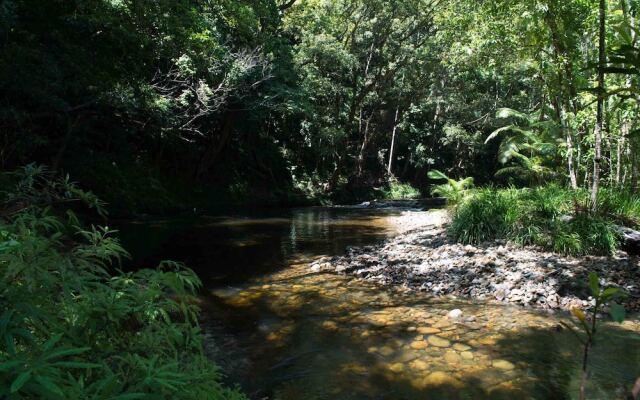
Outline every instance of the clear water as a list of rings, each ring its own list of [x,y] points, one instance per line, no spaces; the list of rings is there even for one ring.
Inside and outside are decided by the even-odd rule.
[[[391,210],[381,211],[313,208],[228,217],[176,219],[125,224],[121,227],[125,243],[132,252],[135,265],[149,265],[161,259],[185,261],[198,272],[208,286],[202,302],[208,351],[225,370],[228,382],[236,382],[254,399],[576,399],[580,382],[580,346],[569,332],[559,329],[559,321],[570,319],[564,314],[552,314],[510,306],[486,304],[447,298],[436,298],[398,288],[386,288],[340,275],[309,272],[308,262],[319,256],[343,253],[345,246],[374,243],[395,232],[387,217],[398,212]],[[622,399],[640,373],[640,326],[636,317],[622,325],[605,323],[592,354],[588,399]],[[463,318],[453,321],[443,316],[455,307],[463,311]]]

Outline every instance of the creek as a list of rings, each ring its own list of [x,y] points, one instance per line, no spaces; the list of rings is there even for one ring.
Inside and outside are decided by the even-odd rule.
[[[552,313],[519,307],[432,296],[398,287],[385,287],[344,275],[310,272],[309,263],[318,257],[343,254],[346,247],[374,244],[398,232],[392,220],[401,209],[308,208],[249,212],[235,215],[131,221],[119,225],[124,246],[132,253],[131,265],[150,267],[165,259],[182,261],[197,272],[206,286],[202,298],[203,320],[207,351],[225,371],[227,382],[237,382],[252,399],[577,399],[580,380],[580,345],[568,330],[559,328],[559,323],[570,319],[565,313]],[[592,355],[588,392],[591,399],[624,398],[626,392],[640,374],[640,327],[636,316],[623,324],[604,323]],[[450,310],[461,309],[463,315],[455,320],[445,317]]]

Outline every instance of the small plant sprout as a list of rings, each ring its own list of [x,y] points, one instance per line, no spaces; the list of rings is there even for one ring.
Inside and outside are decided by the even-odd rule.
[[[594,271],[589,274],[589,288],[595,301],[595,305],[590,312],[586,313],[580,308],[572,308],[571,313],[578,321],[577,328],[565,322],[560,323],[572,332],[583,345],[582,374],[580,388],[580,400],[586,400],[585,391],[586,383],[588,376],[588,366],[589,352],[594,343],[594,339],[597,332],[597,318],[600,311],[603,306],[609,305],[609,313],[613,321],[620,323],[624,321],[626,314],[624,307],[612,301],[626,296],[625,292],[618,288],[610,287],[601,289],[598,276]]]

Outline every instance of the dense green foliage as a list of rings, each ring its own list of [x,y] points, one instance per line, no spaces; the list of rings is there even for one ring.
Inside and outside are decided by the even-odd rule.
[[[9,169],[35,161],[65,171],[120,211],[162,211],[248,202],[345,201],[372,194],[371,188],[388,186],[395,179],[429,193],[427,172],[437,168],[453,178],[472,175],[477,183],[535,185],[554,180],[571,186],[589,188],[596,183],[635,188],[638,180],[637,141],[637,0],[606,2],[602,24],[595,0],[478,1],[394,0],[119,1],[101,0],[38,3],[31,0],[7,0],[0,9],[0,168]],[[601,25],[605,33],[605,62],[597,68]]]
[[[389,199],[397,200],[398,199],[412,199],[419,198],[421,194],[420,191],[409,184],[404,183],[400,183],[396,181],[391,181],[387,187],[383,189],[383,194],[384,198]]]
[[[619,246],[619,241],[616,224],[634,225],[640,215],[640,208],[637,207],[640,197],[629,193],[615,190],[606,190],[599,193],[599,212],[595,215],[587,213],[589,194],[586,190],[573,191],[555,184],[531,189],[521,189],[511,188],[505,189],[485,188],[472,191],[454,211],[450,231],[453,238],[464,243],[477,243],[498,238],[508,239],[522,245],[537,245],[556,252],[575,255],[592,254],[612,254]]]
[[[141,270],[129,273],[114,272],[113,267],[127,253],[119,244],[112,231],[105,227],[83,227],[68,206],[77,202],[101,208],[97,199],[66,180],[54,180],[40,168],[29,166],[19,175],[4,179],[17,184],[3,194],[0,225],[0,369],[0,398],[21,399],[244,399],[242,395],[221,386],[219,369],[203,355],[202,336],[198,326],[195,294],[201,282],[190,269],[166,261],[156,270]]]

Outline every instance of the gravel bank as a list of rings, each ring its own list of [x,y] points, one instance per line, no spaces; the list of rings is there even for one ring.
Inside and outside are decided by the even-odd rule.
[[[344,256],[317,259],[309,267],[315,272],[337,272],[384,284],[394,284],[434,294],[513,303],[546,309],[568,309],[572,307],[588,308],[591,303],[586,285],[588,272],[596,271],[601,279],[600,285],[622,287],[630,296],[623,302],[628,310],[640,311],[640,271],[637,258],[629,256],[621,251],[612,257],[568,257],[544,251],[535,247],[521,247],[502,241],[489,242],[476,246],[456,244],[446,237],[447,216],[443,210],[423,212],[408,211],[390,220],[397,226],[399,234],[376,246],[350,247]]]

